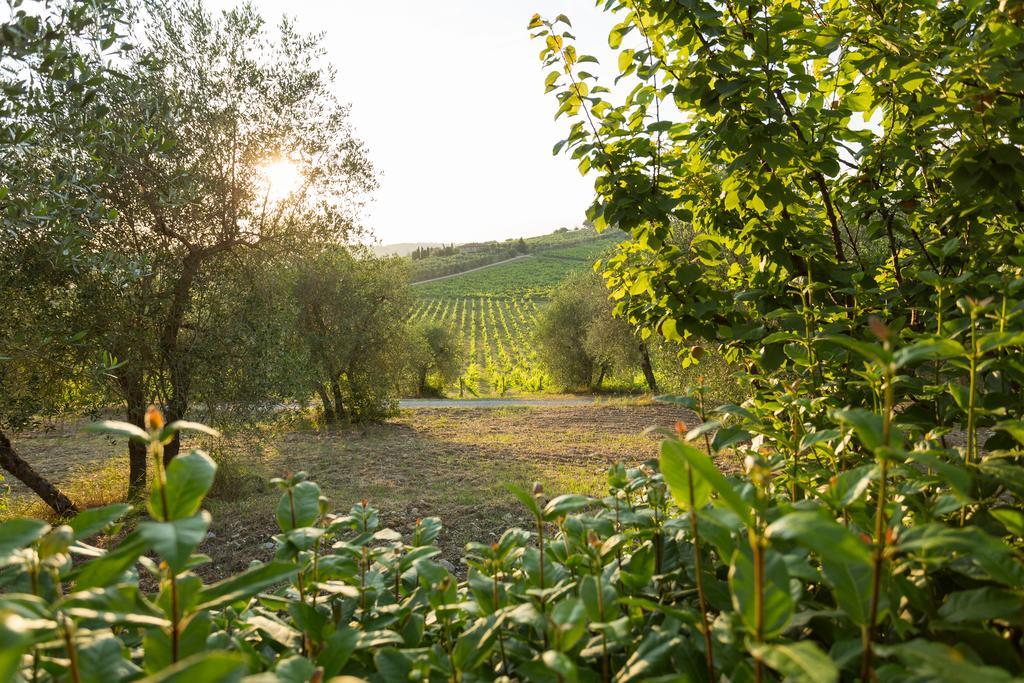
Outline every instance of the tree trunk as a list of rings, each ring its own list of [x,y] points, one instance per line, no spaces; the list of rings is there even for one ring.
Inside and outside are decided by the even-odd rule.
[[[422,397],[426,390],[426,385],[427,371],[424,369],[420,369],[419,373],[418,384],[418,396]]]
[[[78,512],[77,506],[51,483],[40,475],[24,460],[15,452],[10,442],[4,433],[0,430],[0,466],[32,490],[61,517],[67,517]]]
[[[341,422],[344,416],[344,404],[339,379],[336,379],[331,382],[331,389],[334,401],[334,410],[337,422]]]
[[[322,383],[318,383],[316,389],[323,405],[325,420],[328,424],[334,424],[338,419],[331,400],[326,388]]]
[[[603,362],[600,366],[599,374],[596,382],[594,386],[594,390],[598,391],[601,389],[605,375],[607,370],[607,366]]]
[[[654,394],[658,394],[658,388],[647,346],[644,342],[640,342],[639,347],[641,358],[641,368],[650,391]]]
[[[129,500],[140,499],[145,490],[147,479],[148,453],[146,445],[134,439],[130,439],[128,443],[129,455],[129,469],[128,496]],[[127,421],[140,427],[144,427],[145,406],[138,407],[130,405],[127,411]]]
[[[180,349],[179,336],[191,297],[191,288],[199,272],[199,268],[204,256],[203,252],[192,252],[183,259],[180,274],[174,288],[169,309],[163,323],[160,339],[161,357],[168,371],[169,387],[165,416],[168,423],[184,418],[188,409],[192,375],[192,368],[188,352]],[[180,452],[180,435],[176,432],[170,443],[164,446],[164,464],[168,463]]]
[[[126,402],[126,421],[144,429],[144,418],[147,407],[141,376],[136,373],[129,373],[118,376]],[[147,479],[148,455],[146,445],[133,439],[128,441],[129,457],[128,490],[128,500],[134,500],[140,498],[145,490]]]

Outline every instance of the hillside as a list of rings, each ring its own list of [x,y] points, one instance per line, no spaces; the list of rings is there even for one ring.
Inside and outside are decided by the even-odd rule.
[[[437,280],[413,285],[421,300],[413,314],[413,320],[439,322],[456,332],[464,345],[466,362],[463,380],[473,393],[531,392],[545,389],[546,380],[531,342],[538,315],[554,289],[570,272],[592,268],[595,261],[616,244],[616,235],[579,230],[533,238],[532,252],[512,260]]]
[[[436,247],[413,250],[410,254],[413,283],[459,273],[524,255],[537,255],[561,248],[598,242],[607,243],[615,237],[610,233],[598,234],[593,228],[583,227],[571,230],[563,228],[549,234],[527,238],[512,238],[505,240]]]

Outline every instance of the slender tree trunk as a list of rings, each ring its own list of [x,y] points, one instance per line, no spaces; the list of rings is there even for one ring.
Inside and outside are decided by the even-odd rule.
[[[50,482],[40,475],[24,460],[17,454],[6,435],[0,430],[0,466],[32,490],[61,517],[67,517],[78,512],[77,506]]]
[[[193,251],[183,259],[181,271],[173,291],[168,311],[161,330],[160,343],[161,357],[168,371],[169,387],[169,396],[166,407],[166,416],[168,423],[185,418],[188,409],[192,375],[192,368],[188,352],[181,351],[179,337],[191,296],[191,288],[199,272],[199,267],[205,255],[200,251]],[[168,463],[180,452],[180,435],[175,433],[174,438],[164,448],[164,463]]]
[[[328,424],[334,424],[338,419],[326,387],[322,383],[318,383],[316,389],[323,405],[325,420]]]
[[[120,375],[119,379],[126,403],[126,420],[130,423],[144,428],[144,417],[147,406],[141,376],[134,372]],[[129,455],[128,496],[129,500],[137,499],[144,493],[147,481],[148,453],[145,445],[133,439],[128,442]]]
[[[639,347],[641,358],[641,368],[650,391],[656,395],[658,392],[658,388],[647,346],[644,342],[640,342]]]
[[[129,471],[128,494],[129,501],[140,498],[146,489],[147,477],[148,455],[146,445],[134,439],[130,439],[128,443],[129,455]],[[146,405],[140,407],[129,405],[127,412],[127,421],[139,427],[143,427]]]
[[[422,397],[426,390],[426,384],[427,372],[424,368],[419,371],[418,384],[418,396]]]
[[[334,401],[334,410],[337,422],[341,422],[344,416],[345,412],[343,399],[340,384],[340,378],[336,378],[331,383],[331,389]]]
[[[595,384],[594,389],[599,391],[601,389],[605,375],[607,370],[607,366],[603,362],[600,366],[599,374],[597,380]]]

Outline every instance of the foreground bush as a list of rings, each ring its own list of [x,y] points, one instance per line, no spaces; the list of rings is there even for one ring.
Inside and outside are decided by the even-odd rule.
[[[148,516],[107,552],[84,542],[98,532],[115,530],[128,505],[89,510],[57,528],[29,518],[6,522],[0,530],[0,680],[122,681],[150,675],[150,680],[222,681],[271,671],[269,680],[322,680],[341,675],[377,680],[776,680],[1010,680],[1021,668],[1021,627],[1024,621],[1020,468],[1008,452],[997,461],[1004,485],[923,442],[911,448],[892,419],[892,403],[883,402],[877,414],[857,410],[835,414],[836,427],[808,434],[787,450],[765,414],[731,405],[721,409],[737,421],[729,427],[710,421],[684,435],[682,424],[662,442],[661,457],[637,469],[611,468],[607,498],[564,495],[546,501],[539,484],[532,493],[513,489],[536,521],[532,529],[508,529],[497,543],[467,545],[468,579],[461,581],[436,560],[440,520],[420,519],[409,539],[379,525],[379,514],[364,501],[344,515],[333,515],[319,488],[301,473],[272,482],[281,492],[275,560],[208,586],[193,571],[209,559],[195,552],[211,521],[201,506],[217,466],[199,450],[162,465],[163,444],[179,429],[206,429],[191,423],[164,424],[152,410],[145,431],[123,423],[102,423],[99,428],[146,442],[158,475],[146,505]],[[704,440],[716,452],[747,439],[747,477],[726,477],[692,439]],[[880,346],[877,364],[888,374],[927,351],[917,346],[895,354]],[[959,511],[980,490],[993,497],[986,513],[964,520]],[[159,583],[156,593],[139,589],[142,576]]]

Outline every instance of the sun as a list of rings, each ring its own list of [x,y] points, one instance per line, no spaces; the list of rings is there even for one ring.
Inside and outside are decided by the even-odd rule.
[[[288,158],[279,158],[261,167],[261,176],[263,177],[264,191],[268,200],[274,202],[282,200],[294,193],[303,185],[305,178],[298,164]]]

